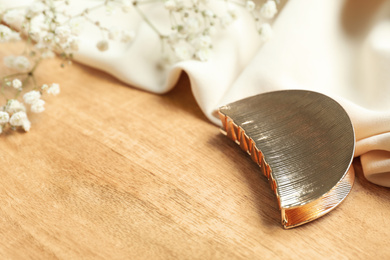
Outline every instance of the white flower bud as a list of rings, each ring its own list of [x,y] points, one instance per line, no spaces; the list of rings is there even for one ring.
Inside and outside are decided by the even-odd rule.
[[[23,104],[18,101],[19,100],[12,99],[7,102],[5,109],[8,113],[14,113],[22,111],[25,112],[26,110]]]
[[[250,1],[246,1],[246,8],[248,11],[252,11],[254,10],[256,6],[254,2],[249,0]]]
[[[44,111],[45,109],[44,107],[45,101],[41,99],[40,99],[36,101],[31,105],[31,111],[34,113],[40,113]]]
[[[223,29],[224,28],[225,28],[229,26],[233,21],[233,17],[229,14],[227,14],[223,15],[220,19],[220,23]]]
[[[49,50],[44,50],[46,51],[42,52],[41,57],[44,59],[53,58],[55,57],[55,53],[54,52]],[[71,47],[72,49],[72,46]]]
[[[277,9],[275,1],[271,0],[269,0],[263,5],[260,11],[261,15],[265,18],[268,19],[272,19],[275,15],[277,13]]]
[[[190,33],[188,34],[195,33],[198,29],[199,31],[200,23],[201,23],[198,18],[190,17],[186,19],[185,20],[185,33]]]
[[[187,46],[181,45],[183,46],[176,46],[174,50],[176,55],[179,59],[180,60],[187,60],[191,58],[192,58],[192,53],[188,46]]]
[[[11,35],[12,31],[10,28],[4,25],[0,24],[0,42],[5,42],[9,40],[9,36]]]
[[[30,62],[27,57],[23,56],[19,56],[15,57],[13,66],[15,69],[22,70],[26,70],[30,68]]]
[[[98,49],[98,50],[103,52],[107,50],[108,50],[109,46],[109,42],[106,40],[100,40],[96,45],[96,46]]]
[[[40,14],[46,9],[46,7],[43,3],[39,2],[35,2],[28,7],[27,12],[28,17],[30,17],[31,18]]]
[[[30,61],[24,56],[6,56],[3,61],[4,61],[5,66],[6,66],[9,68],[16,69],[22,71],[27,70],[30,66]]]
[[[12,31],[8,38],[9,41],[11,42],[20,41],[21,39],[20,33],[18,32],[16,32]]]
[[[48,94],[57,95],[60,93],[60,88],[59,84],[55,83],[53,83],[53,85],[52,83],[48,89],[47,87],[47,92]]]
[[[27,104],[32,104],[39,100],[41,96],[41,93],[39,91],[33,90],[28,92],[23,95],[24,102]]]
[[[131,11],[131,4],[130,0],[123,0],[122,3],[122,4],[121,8],[124,13],[127,13]]]
[[[42,36],[42,32],[40,28],[36,26],[30,26],[30,30],[28,31],[28,35],[29,35],[31,39],[37,42],[39,42],[39,40],[40,40]]]
[[[273,35],[273,31],[271,27],[268,23],[265,23],[261,25],[258,31],[259,32],[261,41],[264,42],[268,41],[272,36]]]
[[[111,40],[117,40],[121,32],[117,27],[113,27],[109,29],[108,34],[108,38]]]
[[[174,0],[167,0],[164,2],[164,6],[167,10],[172,11],[176,10],[177,6],[176,1]]]
[[[27,116],[25,112],[21,111],[13,114],[10,119],[9,122],[12,126],[22,126],[25,120],[27,120]]]
[[[3,21],[10,26],[17,29],[20,29],[25,19],[25,15],[24,10],[16,9],[11,9],[5,13],[3,17]]]
[[[13,88],[17,89],[21,89],[22,85],[22,82],[18,79],[14,79],[12,82],[12,84]]]
[[[199,46],[202,48],[207,48],[211,46],[212,40],[211,42],[211,37],[206,35],[201,35],[203,36],[199,37]]]
[[[71,35],[71,30],[69,26],[65,25],[64,26],[60,26],[55,29],[55,35],[59,41],[60,43],[64,43],[68,41],[68,39]]]
[[[78,38],[74,36],[70,36],[68,42],[69,47],[71,51],[78,51],[79,47],[79,40]]]
[[[204,62],[209,60],[210,58],[211,50],[208,48],[202,48],[196,52],[196,56],[199,60]]]
[[[81,32],[83,25],[84,21],[85,22],[84,18],[80,17],[75,17],[71,19],[69,23],[69,27],[72,33],[77,35]]]
[[[135,32],[131,30],[125,30],[121,32],[121,42],[126,43],[132,42],[134,40],[135,36]]]
[[[7,112],[1,111],[0,112],[0,124],[3,124],[8,123],[9,119],[9,114]]]
[[[208,9],[204,11],[203,14],[205,17],[211,18],[215,15],[214,14],[211,10]]]

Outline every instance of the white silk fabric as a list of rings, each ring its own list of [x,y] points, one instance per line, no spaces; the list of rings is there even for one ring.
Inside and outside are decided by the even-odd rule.
[[[100,12],[90,13],[103,23],[120,28],[135,30],[137,36],[131,44],[112,43],[108,51],[102,53],[96,49],[96,42],[102,38],[100,32],[91,26],[85,26],[81,33],[80,49],[75,57],[77,61],[107,72],[129,85],[158,94],[165,93],[173,88],[182,72],[188,73],[194,97],[207,118],[215,124],[219,124],[214,112],[221,105],[250,96],[274,90],[289,89],[307,89],[323,93],[337,100],[346,110],[353,122],[357,141],[355,156],[360,156],[365,177],[375,184],[390,187],[390,1],[380,0],[367,1],[363,0],[331,0],[323,1],[301,0],[289,0],[283,8],[273,24],[273,38],[263,45],[253,25],[253,20],[244,10],[237,8],[239,18],[225,30],[218,31],[213,40],[213,53],[209,61],[205,62],[191,60],[176,63],[166,70],[160,69],[159,64],[161,52],[159,38],[152,30],[134,11],[126,15],[118,13],[111,16],[106,16]],[[152,19],[153,23],[163,26],[167,24],[167,18],[161,10],[152,5],[143,9]],[[77,8],[94,5],[96,0],[70,1]],[[212,7],[219,9],[224,1],[211,0]],[[23,0],[19,3],[28,3],[32,0]],[[8,1],[0,0],[6,6]]]

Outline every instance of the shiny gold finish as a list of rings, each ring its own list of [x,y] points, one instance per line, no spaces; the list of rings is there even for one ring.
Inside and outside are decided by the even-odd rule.
[[[293,208],[283,209],[282,216],[284,215],[286,220],[284,224],[283,222],[285,228],[292,228],[304,224],[313,220],[329,212],[340,204],[343,199],[347,196],[353,185],[355,175],[354,172],[354,168],[351,166],[346,174],[335,187],[319,199],[311,202],[307,204]]]
[[[219,109],[219,114],[223,125],[222,132],[235,142],[251,156],[252,160],[258,164],[262,173],[266,176],[277,198],[282,215],[282,223],[285,228],[295,227],[313,220],[327,213],[341,203],[351,190],[354,180],[354,172],[351,164],[353,157],[355,142],[354,132],[352,124],[344,109],[334,100],[322,94],[303,90],[287,90],[266,93],[232,103]]]

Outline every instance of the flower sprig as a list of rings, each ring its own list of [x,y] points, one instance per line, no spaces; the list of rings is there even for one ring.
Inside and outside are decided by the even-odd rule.
[[[273,33],[269,21],[276,15],[278,1],[268,0],[262,4],[256,4],[253,0],[109,0],[93,1],[94,5],[84,9],[75,14],[69,11],[70,0],[37,0],[32,4],[26,7],[0,9],[0,43],[22,41],[25,46],[21,53],[4,57],[3,62],[9,73],[0,77],[0,94],[4,97],[5,103],[0,104],[0,134],[7,127],[14,129],[22,128],[26,131],[30,130],[31,124],[28,118],[29,113],[42,113],[45,109],[45,101],[41,98],[46,94],[57,95],[60,91],[59,85],[55,83],[49,84],[38,83],[35,77],[35,71],[42,61],[57,55],[63,59],[61,66],[71,63],[74,53],[79,50],[81,28],[84,23],[88,23],[100,30],[102,38],[96,42],[96,48],[103,52],[108,50],[112,41],[118,41],[130,45],[136,36],[135,31],[127,28],[110,28],[92,14],[97,10],[104,8],[107,14],[111,15],[118,11],[128,15],[138,14],[143,20],[156,34],[161,42],[161,68],[165,68],[176,62],[192,59],[202,61],[209,61],[213,46],[213,40],[218,29],[228,28],[238,17],[237,8],[241,8],[250,13],[262,41],[268,40]],[[144,9],[145,5],[157,5],[169,19],[170,27],[166,28],[156,23]],[[225,8],[215,8],[215,1],[224,3]]]

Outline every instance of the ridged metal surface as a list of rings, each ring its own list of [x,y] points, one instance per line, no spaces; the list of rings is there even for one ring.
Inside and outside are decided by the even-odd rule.
[[[350,182],[343,182],[352,162],[355,144],[354,131],[350,119],[343,108],[331,98],[319,93],[302,90],[287,90],[266,93],[235,102],[220,108],[220,113],[224,132],[250,154],[252,158],[260,167],[271,183],[271,187],[275,192],[283,214],[288,210],[293,213],[292,209],[310,204],[314,205],[316,200],[322,199],[321,205],[328,204],[334,208],[346,197],[352,186],[351,177],[347,178]],[[328,196],[333,191],[332,196]],[[321,215],[317,212],[317,217]]]

